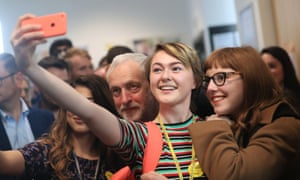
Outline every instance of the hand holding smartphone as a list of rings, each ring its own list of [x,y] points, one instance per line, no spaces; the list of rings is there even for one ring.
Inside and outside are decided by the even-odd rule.
[[[32,18],[28,19],[22,21],[22,27],[23,25],[32,24],[40,24],[42,28],[43,33],[45,38],[56,36],[58,36],[66,34],[67,28],[67,17],[66,13],[62,12],[58,13],[42,16]]]

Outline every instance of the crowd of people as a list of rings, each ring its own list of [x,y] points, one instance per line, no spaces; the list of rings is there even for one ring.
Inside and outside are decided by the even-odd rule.
[[[136,179],[148,180],[171,179],[208,179],[213,180],[226,179],[300,179],[300,86],[292,63],[287,52],[279,46],[267,47],[259,51],[249,46],[221,48],[212,52],[202,64],[195,50],[183,42],[169,42],[157,44],[151,56],[136,52],[128,47],[119,45],[111,48],[99,63],[98,67],[94,69],[91,57],[87,50],[78,48],[68,39],[59,39],[50,46],[49,55],[36,63],[33,58],[36,46],[46,41],[38,25],[21,26],[21,21],[33,15],[25,15],[20,18],[10,40],[15,54],[4,53],[0,54],[0,111],[1,115],[0,132],[1,143],[0,150],[0,178],[15,179],[109,179],[127,165]],[[162,149],[154,170],[143,172],[143,162],[148,139],[150,135],[145,122],[155,123],[162,136]],[[21,85],[26,76],[34,86],[30,95],[26,94]]]

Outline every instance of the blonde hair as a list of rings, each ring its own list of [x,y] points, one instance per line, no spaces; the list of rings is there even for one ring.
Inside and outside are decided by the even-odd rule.
[[[68,64],[71,70],[73,69],[73,65],[70,59],[71,58],[74,56],[78,55],[79,56],[87,58],[89,60],[91,60],[91,57],[87,50],[82,49],[78,48],[69,48],[66,53],[64,57],[64,59]]]
[[[69,48],[67,51],[65,56],[64,57],[65,60],[67,60],[75,55],[79,55],[83,57],[87,57],[86,58],[91,60],[91,56],[89,55],[88,51],[83,49],[77,48]]]
[[[203,76],[201,66],[201,62],[195,50],[183,43],[179,42],[168,42],[170,43],[158,44],[153,54],[153,55],[148,58],[146,63],[145,66],[145,70],[146,76],[149,82],[150,72],[150,68],[152,59],[156,52],[161,51],[161,50],[165,52],[171,56],[176,58],[177,59],[182,62],[185,67],[191,68],[193,73],[195,82],[196,84],[196,88],[200,87],[202,83],[202,78]]]

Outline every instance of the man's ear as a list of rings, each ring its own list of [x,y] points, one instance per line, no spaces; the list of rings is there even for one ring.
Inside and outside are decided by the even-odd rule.
[[[14,80],[16,85],[18,88],[22,88],[22,84],[24,80],[24,77],[22,73],[21,72],[17,72],[14,76]]]

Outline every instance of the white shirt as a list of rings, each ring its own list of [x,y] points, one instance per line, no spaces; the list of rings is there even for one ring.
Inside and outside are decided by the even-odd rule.
[[[17,149],[23,147],[24,145],[34,141],[34,137],[29,121],[27,117],[29,112],[29,108],[28,107],[22,98],[21,97],[22,112],[20,117],[18,121],[16,120],[11,116],[6,114],[1,108],[0,112],[2,116],[2,122],[3,124],[10,142],[12,149]]]

